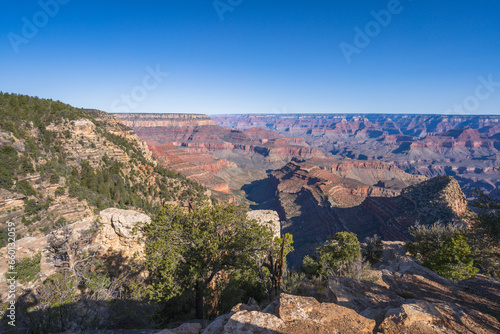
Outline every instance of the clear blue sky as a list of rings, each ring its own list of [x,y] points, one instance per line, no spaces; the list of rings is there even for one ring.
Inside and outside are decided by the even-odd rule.
[[[386,10],[394,0],[345,1],[220,0],[220,4],[231,6],[232,10],[223,12],[222,21],[211,0],[196,1],[182,0],[144,1],[64,0],[52,17],[42,13],[40,3],[34,0],[2,1],[0,16],[0,90],[57,99],[75,106],[97,108],[105,111],[223,113],[445,113],[456,104],[463,107],[465,100],[469,107],[455,109],[454,113],[500,114],[500,2],[496,0],[476,2],[460,0],[448,1],[401,0],[386,26],[368,24],[375,20],[370,11]],[[355,27],[365,30],[367,23],[370,28],[370,44],[358,41],[357,53],[351,54],[349,64],[340,46],[342,42],[355,47]],[[155,69],[158,64],[161,72],[169,72],[158,85],[148,75],[148,69]],[[40,26],[35,34],[24,26],[23,18]],[[478,78],[490,76],[496,84],[485,87]],[[124,102],[122,95],[136,94],[132,101]]]

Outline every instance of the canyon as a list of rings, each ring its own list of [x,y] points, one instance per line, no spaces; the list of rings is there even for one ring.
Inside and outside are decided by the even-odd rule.
[[[312,147],[319,149],[325,154],[362,160],[376,160],[390,163],[409,173],[431,177],[442,175],[454,176],[469,197],[476,186],[489,194],[495,195],[499,193],[500,183],[500,174],[498,170],[500,163],[500,116],[450,115],[369,114],[361,115],[325,114],[319,115],[299,114],[291,115],[257,115],[220,115],[212,117],[219,125],[242,130],[250,128],[261,128],[271,130],[288,137],[301,137]]]
[[[159,163],[180,173],[210,188],[216,197],[226,201],[249,205],[253,209],[278,211],[281,222],[281,232],[293,234],[295,251],[287,257],[291,265],[300,264],[304,255],[310,254],[329,237],[340,231],[355,232],[361,240],[376,234],[385,240],[409,241],[408,228],[416,223],[429,224],[439,221],[447,223],[459,220],[467,212],[467,199],[461,188],[487,184],[494,190],[500,181],[495,165],[499,156],[496,150],[500,127],[495,117],[476,118],[438,117],[403,115],[386,116],[298,115],[225,115],[211,118],[205,115],[163,114],[116,114],[121,123],[132,128],[139,137],[146,142]]]

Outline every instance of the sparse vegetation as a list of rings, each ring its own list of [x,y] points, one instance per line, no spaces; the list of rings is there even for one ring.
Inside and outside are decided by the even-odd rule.
[[[373,237],[367,237],[365,240],[364,244],[362,246],[362,253],[364,258],[368,260],[371,264],[374,264],[378,262],[382,259],[383,251],[383,245],[382,241],[378,235],[374,235]]]
[[[37,276],[40,271],[41,253],[40,251],[32,257],[29,257],[16,262],[14,272],[18,273],[15,276],[17,280],[23,284],[34,280]]]

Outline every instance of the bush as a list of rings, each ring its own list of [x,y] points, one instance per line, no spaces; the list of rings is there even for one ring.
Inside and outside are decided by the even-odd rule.
[[[433,270],[445,277],[451,280],[456,281],[467,279],[478,272],[480,270],[472,266],[474,262],[470,246],[467,243],[465,238],[462,233],[457,233],[457,235],[446,242],[437,254],[436,265]]]
[[[58,184],[60,181],[60,176],[56,175],[57,174],[52,174],[50,178],[50,183],[53,184]]]
[[[319,275],[325,278],[331,275],[350,277],[363,277],[369,266],[364,260],[361,254],[361,246],[357,237],[354,233],[348,232],[338,232],[335,236],[328,239],[325,244],[317,249],[317,254],[312,256],[305,256],[303,261],[302,270],[309,277]]]
[[[414,256],[421,261],[424,266],[451,280],[461,280],[466,279],[478,272],[478,269],[473,267],[473,259],[471,250],[460,227],[453,224],[447,225],[443,225],[438,222],[433,225],[428,227],[421,225],[417,225],[409,229],[410,234],[414,237],[414,241],[407,244],[407,250]]]
[[[378,262],[381,261],[383,254],[383,245],[382,241],[377,234],[372,237],[367,237],[365,240],[362,251],[363,256],[371,263],[373,264]]]
[[[58,187],[55,192],[55,196],[57,197],[65,195],[65,191],[66,193],[65,187]]]
[[[59,229],[67,225],[68,224],[67,220],[63,217],[59,219],[54,223],[53,228],[54,230]]]
[[[323,274],[330,275],[341,275],[347,264],[361,256],[361,247],[358,238],[354,233],[348,232],[339,232],[334,237],[329,239],[323,246],[318,249],[319,261],[322,268]]]

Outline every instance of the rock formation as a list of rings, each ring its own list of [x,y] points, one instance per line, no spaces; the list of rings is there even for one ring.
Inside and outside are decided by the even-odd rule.
[[[213,118],[219,125],[242,130],[255,127],[272,130],[290,138],[303,137],[306,143],[327,153],[362,160],[378,160],[391,163],[410,173],[432,177],[440,175],[454,176],[465,190],[470,190],[476,186],[488,192],[500,187],[500,173],[493,168],[500,165],[500,116],[446,115],[378,115],[374,114],[354,115],[329,114],[327,115],[221,115]]]
[[[144,245],[140,234],[134,230],[142,223],[148,224],[152,219],[144,214],[131,210],[124,210],[112,208],[100,212],[98,216],[92,215],[80,221],[70,224],[43,237],[28,237],[18,240],[16,244],[17,261],[33,256],[40,251],[42,255],[40,272],[36,280],[21,288],[27,288],[31,287],[55,273],[58,266],[58,261],[51,249],[51,243],[60,239],[77,242],[89,231],[96,227],[95,223],[99,222],[97,233],[93,239],[82,248],[77,251],[82,252],[96,252],[103,258],[119,255],[125,262],[130,261],[133,257],[142,253]],[[0,299],[5,299],[7,292],[7,285],[5,279],[5,274],[8,270],[7,261],[0,261],[0,284]],[[2,247],[0,251],[0,257],[6,258],[7,247]]]
[[[269,225],[275,237],[281,237],[281,224],[279,216],[276,211],[268,210],[255,210],[247,212],[247,218],[251,220],[255,220],[261,224],[265,224]]]

